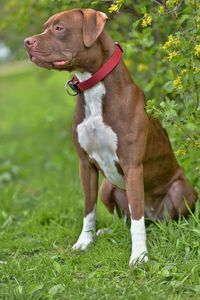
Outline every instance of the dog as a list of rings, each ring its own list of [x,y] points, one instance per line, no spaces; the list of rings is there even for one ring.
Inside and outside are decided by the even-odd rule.
[[[84,196],[84,214],[82,231],[73,248],[84,250],[95,240],[96,226],[96,206],[98,190],[98,175],[100,170],[104,177],[100,190],[100,197],[110,213],[113,213],[115,208],[119,215],[123,214],[131,219],[131,226],[132,250],[129,265],[134,266],[148,260],[145,225],[145,217],[155,220],[170,217],[176,220],[180,216],[188,217],[189,212],[187,205],[193,212],[197,198],[197,193],[184,176],[184,171],[178,164],[174,155],[166,132],[162,128],[160,122],[152,116],[148,117],[145,110],[145,99],[143,91],[134,83],[121,57],[122,49],[119,44],[115,44],[104,28],[108,18],[103,12],[87,9],[74,9],[53,15],[44,25],[42,33],[28,38],[24,42],[30,60],[40,67],[50,69],[72,72],[75,76],[66,86],[76,92],[77,98],[73,124],[73,137],[75,148],[79,158],[80,175]]]

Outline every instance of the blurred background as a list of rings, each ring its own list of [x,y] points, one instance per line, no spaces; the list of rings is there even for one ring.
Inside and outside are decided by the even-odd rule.
[[[100,10],[107,14],[109,18],[106,28],[114,40],[120,42],[125,50],[123,56],[135,82],[144,90],[147,101],[147,112],[159,118],[162,122],[168,133],[178,160],[184,168],[191,183],[198,189],[200,185],[199,177],[200,173],[200,147],[199,126],[200,112],[199,108],[200,50],[199,26],[200,14],[200,5],[198,1],[180,0],[157,1],[121,0],[116,1],[102,0],[97,1],[57,0],[25,0],[21,1],[13,0],[1,0],[0,7],[0,184],[6,186],[18,179],[28,183],[28,177],[33,182],[38,175],[43,181],[57,170],[57,175],[60,181],[77,171],[78,163],[73,147],[71,133],[71,128],[75,102],[75,98],[67,96],[64,86],[70,75],[65,72],[59,72],[40,69],[27,60],[23,40],[27,37],[41,32],[42,24],[52,15],[58,12],[79,7]]]

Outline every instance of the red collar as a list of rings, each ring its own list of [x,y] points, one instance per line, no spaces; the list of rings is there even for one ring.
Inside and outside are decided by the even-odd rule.
[[[69,95],[74,96],[81,92],[85,91],[85,90],[89,89],[94,86],[103,79],[116,67],[120,60],[123,52],[123,50],[119,43],[115,42],[116,47],[115,51],[112,57],[95,73],[87,80],[80,82],[74,77],[66,83],[66,90]],[[68,86],[75,92],[75,94],[71,94],[69,91]]]

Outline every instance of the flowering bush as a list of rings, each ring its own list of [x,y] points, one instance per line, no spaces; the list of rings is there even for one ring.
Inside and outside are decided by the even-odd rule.
[[[192,0],[170,0],[166,1],[134,1],[135,17],[129,32],[129,39],[123,43],[128,59],[132,58],[132,64],[127,64],[137,84],[144,89],[147,99],[147,105],[146,110],[148,114],[152,114],[160,120],[169,133],[177,158],[190,174],[191,178],[197,183],[198,179],[200,162],[200,109],[199,105],[200,89],[199,83],[200,75],[200,5],[198,1]],[[116,8],[116,13],[120,10]]]

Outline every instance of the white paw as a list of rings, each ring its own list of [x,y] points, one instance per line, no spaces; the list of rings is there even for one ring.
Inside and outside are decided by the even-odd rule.
[[[145,247],[144,249],[140,249],[140,251],[133,251],[130,258],[129,265],[129,266],[133,267],[133,266],[137,267],[137,265],[148,261],[147,250]]]
[[[78,250],[78,249],[82,250],[86,250],[87,247],[93,242],[94,242],[95,236],[93,233],[89,232],[82,232],[79,237],[78,241],[73,245],[72,249],[74,250]]]

